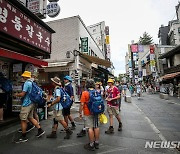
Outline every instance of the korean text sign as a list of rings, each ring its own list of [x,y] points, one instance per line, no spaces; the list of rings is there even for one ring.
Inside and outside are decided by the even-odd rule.
[[[16,7],[4,0],[0,0],[0,32],[2,32],[6,33],[11,36],[29,44],[42,50],[48,53],[50,53],[51,37],[51,33],[48,31],[42,26],[36,22],[28,16],[23,12]]]

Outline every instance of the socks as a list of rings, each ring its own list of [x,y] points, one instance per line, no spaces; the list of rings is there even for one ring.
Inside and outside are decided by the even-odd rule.
[[[90,142],[90,145],[91,147],[94,146],[94,142]]]
[[[96,144],[100,144],[99,143],[98,139],[97,141],[95,141]]]

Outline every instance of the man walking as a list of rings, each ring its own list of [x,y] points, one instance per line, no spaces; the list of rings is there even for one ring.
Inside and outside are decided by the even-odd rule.
[[[32,81],[30,80],[31,76],[31,72],[27,71],[25,71],[22,75],[23,79],[25,82],[23,86],[23,89],[21,93],[18,93],[13,96],[18,97],[22,97],[22,104],[20,114],[21,123],[22,135],[14,142],[17,143],[29,141],[28,140],[27,136],[26,138],[27,121],[28,119],[37,129],[38,127],[38,134],[36,135],[38,138],[44,134],[45,132],[45,131],[41,129],[41,127],[37,121],[33,118],[34,107],[34,103],[30,100],[30,96],[29,96],[31,92],[32,88]]]
[[[60,102],[61,98],[62,98],[61,93],[61,89],[60,91],[61,85],[61,83],[59,78],[57,77],[53,77],[55,78],[51,78],[52,84],[54,88],[53,100],[49,105],[48,103],[48,107],[50,107],[54,105],[53,116],[54,117],[53,120],[54,124],[53,125],[51,134],[47,135],[47,138],[57,138],[57,134],[56,134],[58,126],[58,122],[61,123],[64,128],[66,132],[66,137],[65,135],[64,139],[70,139],[70,136],[73,132],[69,129],[67,124],[64,119],[62,112],[63,107],[62,106]]]
[[[64,78],[65,88],[64,86],[66,93],[67,91],[67,93],[71,98],[73,104],[74,95],[73,90],[73,88],[71,82],[72,82],[72,78],[69,76],[65,76]],[[72,126],[71,125],[71,130],[73,130],[77,127],[76,126],[74,122],[73,118],[70,112],[71,106],[69,108],[65,109],[63,109],[63,115],[65,120],[68,126],[68,118],[71,122]]]
[[[110,120],[109,120],[110,122],[110,126],[108,130],[104,132],[107,134],[110,134],[114,133],[113,122],[113,114],[116,117],[119,123],[118,131],[121,131],[122,129],[122,125],[121,120],[119,114],[119,105],[118,100],[120,97],[120,93],[117,87],[115,86],[114,85],[114,81],[113,79],[109,79],[108,82],[109,87],[107,91],[107,99],[106,97],[107,105],[107,111],[109,115]]]

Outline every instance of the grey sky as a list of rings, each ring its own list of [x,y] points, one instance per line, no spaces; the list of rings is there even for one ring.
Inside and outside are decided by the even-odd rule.
[[[61,0],[58,2],[61,8],[61,11],[58,17],[54,18],[47,18],[48,21],[58,19],[79,15],[87,26],[97,23],[101,21],[105,21],[106,25],[110,27],[110,36],[111,54],[111,58],[113,63],[115,67],[115,75],[118,75],[120,73],[125,73],[125,54],[128,49],[128,44],[130,44],[132,40],[138,41],[139,37],[142,36],[144,31],[148,32],[154,38],[154,43],[158,43],[158,37],[157,39],[158,30],[161,25],[168,25],[168,21],[173,20],[171,19],[176,19],[175,14],[175,7],[178,3],[178,0]]]

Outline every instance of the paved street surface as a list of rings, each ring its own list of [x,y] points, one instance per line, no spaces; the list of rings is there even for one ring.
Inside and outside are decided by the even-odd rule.
[[[12,127],[0,132],[0,154],[13,154],[15,153],[22,154],[20,153],[31,154],[41,153],[46,154],[55,153],[68,154],[74,153],[81,154],[89,153],[110,154],[120,154],[118,153],[127,154],[149,154],[153,153],[158,154],[171,154],[178,153],[178,150],[168,149],[157,149],[145,148],[146,141],[160,141],[164,140],[171,141],[180,141],[180,103],[178,99],[165,101],[165,100],[159,98],[159,95],[156,94],[150,95],[143,93],[143,97],[139,101],[136,97],[132,97],[132,103],[129,103],[122,101],[121,115],[123,124],[123,128],[122,132],[117,132],[118,124],[116,120],[114,125],[115,129],[115,133],[111,135],[108,135],[104,133],[109,126],[109,124],[103,125],[100,126],[101,133],[100,140],[100,148],[94,152],[88,151],[83,148],[83,145],[88,142],[88,137],[78,138],[77,139],[76,135],[83,126],[83,123],[77,123],[77,127],[72,136],[70,140],[63,140],[65,133],[60,133],[60,129],[62,129],[62,126],[59,127],[57,139],[48,139],[44,136],[38,139],[35,136],[38,130],[34,129],[28,135],[29,141],[25,143],[17,144],[13,143],[12,140],[21,134],[13,131],[18,129],[18,125],[13,126]],[[48,119],[41,122],[42,128],[46,131],[46,135],[51,132],[52,120]],[[73,110],[77,111],[79,105],[75,105]],[[73,112],[74,117],[77,117],[77,112]]]

